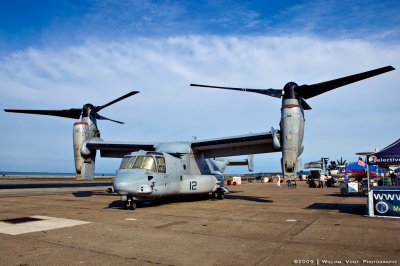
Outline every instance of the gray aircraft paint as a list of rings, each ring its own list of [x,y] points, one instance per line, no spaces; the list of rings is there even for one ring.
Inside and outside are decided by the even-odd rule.
[[[209,159],[198,158],[198,160],[193,160],[194,156],[188,144],[182,143],[174,143],[173,145],[178,150],[187,152],[186,154],[174,155],[162,151],[150,152],[142,150],[130,154],[125,156],[121,164],[121,168],[117,171],[113,185],[114,191],[118,193],[124,202],[142,199],[151,199],[159,197],[181,194],[221,193],[228,190],[224,186],[224,177],[222,173],[223,169],[217,166],[216,161]],[[124,162],[134,158],[137,160],[142,156],[153,157],[153,162],[156,164],[153,170],[135,168],[133,163],[131,167],[125,168]],[[163,158],[165,161],[165,168],[157,163],[157,158]],[[218,161],[218,164],[224,167],[230,163],[229,159],[224,161]],[[165,144],[160,147],[166,148]]]

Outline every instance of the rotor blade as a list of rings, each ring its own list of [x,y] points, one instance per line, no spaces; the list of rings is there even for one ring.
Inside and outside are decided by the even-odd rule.
[[[77,119],[81,116],[82,110],[81,108],[70,108],[72,109],[58,110],[34,110],[14,109],[4,109],[5,112],[22,113],[28,114],[43,115],[55,116],[69,118]]]
[[[311,110],[312,109],[308,104],[303,98],[300,98],[301,104],[303,109],[306,110]]]
[[[190,84],[190,86],[204,87],[213,88],[223,89],[240,91],[257,93],[270,96],[272,97],[281,98],[282,94],[282,90],[270,89],[259,89],[241,88],[227,87],[215,86],[196,84]]]
[[[124,122],[119,121],[111,119],[108,118],[100,115],[96,113],[96,119],[101,120],[106,120],[121,124],[124,124]]]
[[[343,86],[369,78],[378,75],[394,70],[396,69],[391,66],[384,67],[357,74],[336,79],[320,83],[309,85],[302,85],[295,88],[295,92],[300,96],[306,99],[310,98],[329,91],[337,88]]]
[[[113,104],[126,98],[136,94],[140,92],[138,91],[133,91],[131,92],[126,94],[106,104],[101,106],[97,106],[95,109],[96,113],[97,112]]]

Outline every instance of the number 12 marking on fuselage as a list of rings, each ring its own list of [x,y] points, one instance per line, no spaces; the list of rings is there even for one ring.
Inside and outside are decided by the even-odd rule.
[[[197,190],[197,181],[190,181],[190,190]]]

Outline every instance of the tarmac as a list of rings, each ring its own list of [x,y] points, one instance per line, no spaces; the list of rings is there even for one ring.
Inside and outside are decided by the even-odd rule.
[[[347,197],[340,195],[338,187],[328,188],[310,188],[303,182],[298,182],[297,188],[278,187],[270,183],[248,183],[228,188],[233,192],[226,195],[225,200],[212,200],[205,196],[180,196],[140,204],[135,211],[123,210],[118,195],[104,192],[108,186],[72,187],[0,188],[0,265],[348,265],[400,265],[400,219],[366,217],[366,196],[353,196]]]

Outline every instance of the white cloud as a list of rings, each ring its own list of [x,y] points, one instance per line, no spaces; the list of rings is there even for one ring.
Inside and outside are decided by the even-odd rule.
[[[128,41],[107,43],[90,41],[78,46],[53,47],[46,49],[29,49],[7,55],[0,59],[0,103],[2,108],[62,109],[77,108],[88,102],[101,105],[134,89],[142,92],[102,111],[103,116],[127,122],[123,126],[104,121],[98,122],[105,140],[148,141],[162,141],[187,140],[196,134],[200,138],[220,137],[251,132],[268,131],[271,126],[278,127],[280,116],[280,100],[254,94],[188,87],[190,83],[196,83],[255,88],[273,88],[280,89],[289,81],[310,84],[349,75],[387,65],[400,66],[400,52],[398,46],[350,39],[336,41],[307,36],[300,37],[292,36],[258,37],[178,36],[167,38],[139,38]],[[396,108],[400,92],[397,88],[399,77],[398,70],[333,91],[309,100],[313,110],[306,113],[305,147],[303,162],[317,159],[321,156],[328,156],[335,159],[341,156],[349,160],[353,159],[356,151],[386,146],[397,138],[400,127],[398,120],[400,110]],[[73,171],[71,135],[73,120],[2,113],[0,135],[2,150],[0,154],[0,170],[18,170],[23,167],[28,170]],[[257,155],[256,160],[256,170],[279,170],[279,155]],[[114,160],[98,159],[97,170],[113,172],[119,163]],[[30,163],[32,157],[41,159]]]

